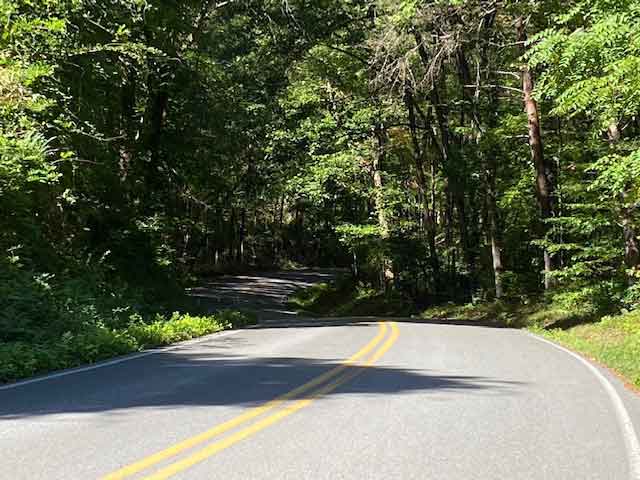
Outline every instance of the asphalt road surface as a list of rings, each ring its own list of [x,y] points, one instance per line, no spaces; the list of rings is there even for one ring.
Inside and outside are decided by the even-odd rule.
[[[571,479],[638,480],[633,422],[640,419],[640,399],[607,373],[521,331],[372,318],[326,321],[300,320],[219,334],[167,349],[0,390],[0,479],[133,479],[434,479],[457,480],[480,479]]]
[[[315,269],[313,270],[285,271],[281,272],[277,271],[257,274],[231,275],[220,276],[204,282],[199,286],[189,290],[189,294],[212,311],[224,309],[238,309],[255,311],[260,319],[280,319],[295,316],[295,312],[287,308],[287,300],[289,296],[299,289],[305,288],[317,283],[330,281],[345,271],[338,269]]]

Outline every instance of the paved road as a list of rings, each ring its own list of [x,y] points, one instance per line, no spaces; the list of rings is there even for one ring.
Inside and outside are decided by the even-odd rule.
[[[199,286],[189,290],[190,295],[212,310],[229,309],[245,309],[255,311],[261,319],[281,319],[285,317],[295,316],[295,312],[289,310],[286,305],[288,297],[298,290],[320,282],[326,282],[335,278],[345,271],[338,269],[316,269],[312,270],[286,271],[277,271],[257,274],[231,275],[220,276],[204,282]]]
[[[304,320],[219,334],[171,350],[0,391],[0,478],[14,480],[127,478],[225,479],[434,479],[457,480],[480,479],[591,479],[624,480],[632,478],[626,440],[613,401],[594,373],[574,357],[520,331],[368,318],[327,321]],[[640,400],[609,377],[633,419],[640,419]]]

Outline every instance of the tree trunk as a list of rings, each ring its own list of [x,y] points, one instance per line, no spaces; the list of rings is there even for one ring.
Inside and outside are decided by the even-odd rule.
[[[429,249],[433,280],[434,290],[438,294],[440,279],[440,266],[436,246],[435,238],[436,234],[435,227],[435,192],[434,188],[435,176],[435,169],[432,169],[432,174],[431,183],[432,187],[430,192],[424,169],[424,161],[423,156],[425,151],[421,146],[418,136],[416,115],[415,108],[415,100],[411,86],[407,84],[405,88],[404,100],[408,113],[410,130],[412,139],[414,155],[414,163],[416,170],[416,175],[421,195],[422,203],[422,217],[425,227]],[[429,193],[431,193],[431,209],[429,205]],[[428,124],[423,127],[428,128]]]
[[[246,227],[246,208],[242,207],[240,215],[239,235],[238,256],[238,261],[240,264],[244,264],[245,256],[245,249]]]
[[[441,101],[437,86],[434,82],[429,93],[429,99],[435,115],[437,130],[437,134],[434,127],[433,141],[440,153],[442,167],[446,177],[447,184],[446,188],[448,192],[447,197],[447,246],[451,252],[450,261],[450,268],[452,275],[455,274],[455,255],[452,248],[453,242],[453,234],[451,229],[453,225],[453,212],[454,206],[458,213],[458,226],[462,248],[463,257],[469,271],[474,272],[474,258],[469,245],[468,227],[466,216],[465,197],[461,187],[461,181],[451,160],[451,135],[449,129],[448,113]],[[413,34],[418,52],[424,67],[428,71],[431,67],[431,59],[423,41],[420,31],[414,30]]]
[[[504,296],[502,246],[499,225],[499,214],[497,204],[496,179],[497,174],[496,155],[494,151],[484,152],[480,149],[482,162],[485,172],[486,200],[487,204],[487,233],[491,251],[495,298],[500,299]],[[460,80],[463,85],[463,98],[471,104],[472,124],[476,132],[478,145],[480,143],[483,133],[481,125],[481,118],[477,106],[477,98],[470,94],[469,87],[473,82],[467,60],[463,49],[459,48],[457,54],[457,61]],[[490,107],[487,123],[489,130],[496,127],[496,116],[493,109],[497,109],[497,99],[494,90],[490,90],[488,103]],[[493,13],[485,17],[483,24],[486,29],[493,24]],[[481,55],[481,60],[490,73],[489,62],[485,51]]]
[[[554,210],[553,200],[554,188],[554,182],[552,165],[545,159],[540,125],[538,105],[533,96],[534,82],[532,73],[525,63],[521,72],[525,108],[528,119],[528,132],[531,155],[536,171],[536,192],[543,222],[553,216]],[[554,268],[552,256],[546,248],[543,253],[544,259],[544,281],[545,289],[549,289],[552,285],[551,273]],[[519,17],[516,22],[517,39],[522,45],[523,53],[526,53],[526,43],[527,39],[526,26],[523,18]],[[543,232],[548,233],[549,228],[546,224]]]
[[[496,299],[501,299],[504,295],[503,279],[502,278],[503,274],[502,247],[500,240],[498,221],[498,211],[496,203],[495,178],[495,168],[491,168],[491,164],[496,162],[493,159],[488,159],[489,166],[487,174],[487,183],[488,189],[487,196],[488,230],[492,256],[492,264],[494,276],[495,294]]]
[[[377,125],[375,133],[377,141],[376,149],[373,159],[373,178],[375,193],[375,204],[382,237],[387,238],[389,234],[389,224],[384,207],[383,184],[381,169],[381,165],[384,155],[384,147],[385,141],[383,128]]]
[[[166,116],[169,97],[167,90],[162,89],[154,94],[151,104],[151,119],[150,144],[153,160],[153,165],[158,167],[159,161],[159,148],[162,138],[163,128]]]
[[[386,242],[390,235],[389,221],[385,209],[384,201],[383,182],[381,170],[381,165],[385,155],[386,133],[384,125],[378,124],[374,130],[377,143],[375,148],[375,152],[373,158],[373,177],[375,196],[375,204],[378,217],[378,221],[381,233],[381,238],[383,242],[383,248],[386,248]],[[387,258],[385,253],[383,253],[381,272],[381,286],[386,290],[394,278],[393,267],[391,261]]]
[[[622,195],[623,206],[622,211],[622,224],[625,247],[625,253],[624,258],[626,267],[629,271],[627,278],[629,284],[635,284],[638,280],[638,273],[640,270],[640,248],[636,231],[632,217],[632,209],[625,205],[627,195],[625,191]]]
[[[135,138],[134,129],[135,121],[134,116],[135,112],[136,92],[136,84],[135,73],[132,67],[126,67],[126,80],[121,91],[121,119],[120,134],[123,139],[120,148],[119,164],[120,180],[123,183],[127,181],[130,171],[133,153],[133,139]]]

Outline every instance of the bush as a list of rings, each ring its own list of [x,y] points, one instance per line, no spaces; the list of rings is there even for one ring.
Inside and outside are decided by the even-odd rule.
[[[584,316],[597,315],[607,311],[615,301],[611,301],[614,296],[610,288],[604,284],[598,284],[596,285],[586,286],[582,288],[554,294],[552,297],[552,305],[564,310],[577,312]]]
[[[143,323],[138,316],[133,317],[134,323],[126,329],[126,333],[136,340],[141,347],[148,347],[165,345],[194,338],[226,329],[233,326],[232,322],[227,322],[225,318],[217,316],[199,317],[192,316],[188,314],[181,314],[176,312],[167,320],[158,314],[152,323]]]
[[[223,311],[213,315],[203,316],[193,316],[176,312],[168,318],[158,314],[150,322],[145,323],[140,315],[135,314],[130,317],[130,325],[121,329],[111,329],[103,325],[89,326],[83,331],[78,333],[66,332],[57,339],[38,343],[14,342],[0,344],[0,382],[7,382],[55,370],[93,363],[116,356],[138,351],[144,348],[167,345],[173,343],[198,337],[234,327],[244,326],[253,322],[255,318],[245,313],[230,311]]]
[[[320,283],[299,291],[289,298],[289,305],[306,313],[323,316],[350,316],[387,315],[406,316],[413,313],[414,308],[412,302],[403,296],[397,291],[381,292],[362,283],[357,283],[353,279],[346,277],[331,283]]]
[[[625,292],[623,297],[622,302],[625,307],[629,309],[635,309],[640,308],[640,281],[630,286]]]
[[[582,323],[596,320],[605,314],[615,312],[619,308],[618,295],[615,286],[607,283],[601,283],[553,293],[547,298],[547,302],[541,306],[538,310],[529,316],[526,323],[532,326],[556,328],[554,327],[567,328]]]

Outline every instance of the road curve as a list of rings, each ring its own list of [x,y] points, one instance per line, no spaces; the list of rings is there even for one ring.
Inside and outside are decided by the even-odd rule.
[[[0,479],[117,479],[365,479],[632,479],[625,441],[612,400],[594,374],[575,358],[520,331],[378,319],[347,319],[329,322],[313,321],[266,326],[209,337],[174,349],[116,364],[0,391]],[[613,381],[633,419],[638,419],[639,399]]]

